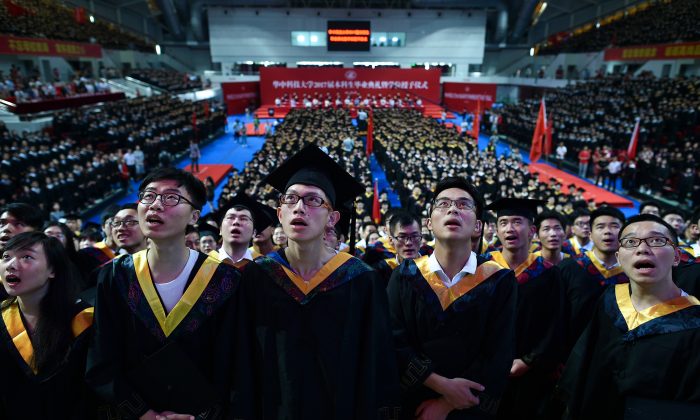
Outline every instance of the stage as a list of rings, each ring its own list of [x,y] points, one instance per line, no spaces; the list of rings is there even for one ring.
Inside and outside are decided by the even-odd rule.
[[[233,170],[233,166],[229,164],[199,164],[199,172],[194,174],[197,178],[203,182],[205,181],[207,177],[211,177],[214,181],[215,185],[217,185]],[[191,167],[192,166],[188,165],[182,169],[186,171],[191,172]]]

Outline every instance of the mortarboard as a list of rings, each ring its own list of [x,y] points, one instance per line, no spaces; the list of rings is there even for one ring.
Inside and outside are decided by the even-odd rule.
[[[487,209],[496,211],[497,217],[499,218],[505,216],[521,216],[526,218],[532,222],[537,214],[537,207],[545,205],[543,201],[539,200],[516,198],[501,198],[489,205]]]
[[[277,168],[265,177],[264,181],[283,193],[292,185],[299,184],[315,186],[323,190],[333,206],[338,207],[350,202],[364,191],[364,187],[357,181],[329,156],[315,145],[309,145],[285,161]]]
[[[221,207],[221,220],[225,216],[226,212],[233,207],[238,206],[243,207],[249,210],[252,216],[255,231],[259,233],[268,227],[277,222],[277,218],[276,211],[268,206],[260,203],[243,192],[238,192],[235,196],[225,202]]]

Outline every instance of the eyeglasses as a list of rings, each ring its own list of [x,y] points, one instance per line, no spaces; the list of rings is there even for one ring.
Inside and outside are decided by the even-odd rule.
[[[182,200],[193,207],[197,208],[193,203],[184,197],[176,193],[167,193],[159,194],[149,191],[139,193],[139,202],[143,204],[151,204],[155,202],[158,197],[160,196],[161,202],[164,206],[169,207],[177,206],[180,202]]]
[[[658,248],[663,247],[669,244],[674,247],[676,246],[671,240],[665,237],[657,237],[641,238],[627,237],[629,238],[624,238],[619,242],[621,247],[629,249],[636,248],[643,242],[647,244],[650,247]]]
[[[300,196],[296,194],[283,194],[279,200],[280,204],[286,204],[293,205],[297,203],[301,200],[305,205],[311,207],[315,207],[315,208],[324,206],[330,208],[330,207],[323,198],[315,195]]]
[[[441,198],[433,201],[433,205],[434,209],[447,210],[454,204],[455,207],[460,210],[475,210],[475,204],[472,200],[464,199],[453,200],[448,198]]]
[[[404,243],[412,242],[415,243],[421,241],[422,237],[419,233],[414,235],[400,235],[393,237],[397,242]]]
[[[112,228],[118,228],[123,225],[123,226],[128,228],[131,227],[135,226],[139,224],[139,220],[130,219],[129,220],[125,220],[121,221],[118,220],[110,222],[110,224]]]
[[[585,227],[590,227],[590,222],[575,222],[574,225],[578,227],[584,228]]]

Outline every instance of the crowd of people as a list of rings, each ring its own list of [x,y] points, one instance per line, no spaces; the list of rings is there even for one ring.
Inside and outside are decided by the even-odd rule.
[[[420,96],[415,95],[408,93],[382,94],[372,95],[348,94],[343,97],[339,94],[333,95],[329,93],[324,94],[320,92],[316,92],[312,94],[285,94],[280,97],[275,98],[274,103],[276,107],[303,108],[344,108],[359,112],[360,107],[366,109],[387,108],[423,108],[423,101]],[[393,89],[393,86],[387,85],[387,89]]]
[[[217,105],[207,106],[164,96],[123,100],[105,104],[99,108],[87,107],[56,112],[51,127],[38,132],[16,132],[9,130],[0,121],[0,153],[2,160],[0,203],[19,201],[33,203],[46,215],[58,209],[65,213],[82,213],[106,197],[127,187],[130,179],[138,179],[155,167],[174,165],[174,157],[187,151],[190,140],[203,141],[223,129],[225,122],[225,111]],[[196,115],[196,132],[193,126],[193,114]]]
[[[41,101],[83,95],[110,93],[110,87],[105,81],[92,78],[88,72],[78,72],[69,76],[65,81],[61,80],[57,69],[54,70],[53,80],[46,81],[42,80],[37,69],[34,69],[24,76],[19,68],[13,64],[6,74],[0,69],[0,98],[13,103],[21,103]]]
[[[658,79],[648,73],[635,77],[615,75],[573,84],[561,89],[546,91],[545,96],[548,113],[553,125],[552,151],[562,143],[566,149],[565,160],[575,163],[586,162],[587,171],[581,175],[591,176],[602,184],[600,177],[607,177],[609,163],[615,159],[623,165],[617,176],[625,180],[625,188],[629,190],[679,195],[683,202],[690,200],[697,203],[699,190],[687,189],[686,173],[697,179],[700,146],[697,140],[700,135],[700,79],[696,76]],[[515,105],[507,105],[499,112],[502,118],[498,133],[508,136],[524,148],[528,148],[531,142],[541,98],[534,98]],[[626,155],[637,117],[640,121],[640,133],[636,159],[629,160]],[[580,156],[585,147],[587,152]]]
[[[7,0],[0,3],[0,26],[2,33],[20,36],[43,38],[90,43],[95,42],[106,48],[117,49],[134,49],[146,52],[154,52],[154,44],[147,41],[144,38],[128,32],[114,24],[97,18],[92,24],[85,15],[81,22],[77,21],[74,7],[69,7],[55,0]]]
[[[198,75],[183,73],[174,70],[162,69],[135,69],[130,72],[129,76],[142,81],[148,83],[172,93],[202,89],[204,85],[201,79]]]
[[[610,46],[623,46],[671,43],[682,41],[695,41],[700,40],[700,31],[696,23],[700,16],[697,4],[694,0],[655,1],[636,13],[625,13],[609,23],[603,23],[597,28],[593,22],[588,30],[580,34],[568,34],[560,40],[553,40],[544,44],[537,54],[579,53],[600,51]],[[606,18],[602,17],[601,21],[605,22]]]

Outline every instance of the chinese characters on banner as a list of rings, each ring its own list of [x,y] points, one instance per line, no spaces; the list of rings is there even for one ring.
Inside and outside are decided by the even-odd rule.
[[[669,60],[687,58],[700,58],[700,42],[687,42],[689,43],[665,44],[649,45],[606,49],[604,53],[604,61],[635,61],[658,60]]]
[[[102,58],[102,49],[100,45],[94,44],[52,40],[39,38],[29,38],[0,35],[0,54],[27,55],[53,56],[72,57]]]
[[[261,95],[262,103],[274,103],[275,98],[281,97],[285,94],[295,93],[301,98],[304,94],[311,95],[318,93],[344,96],[351,93],[355,93],[365,96],[392,95],[409,93],[436,103],[440,102],[440,69],[427,70],[423,69],[400,69],[392,68],[388,69],[332,68],[262,68],[260,72]]]
[[[446,108],[455,112],[475,112],[479,103],[481,104],[481,110],[490,109],[496,98],[497,85],[484,83],[463,83],[445,82],[443,85],[443,103]]]

